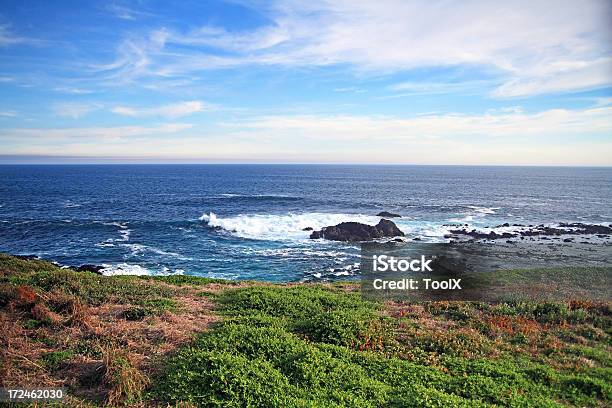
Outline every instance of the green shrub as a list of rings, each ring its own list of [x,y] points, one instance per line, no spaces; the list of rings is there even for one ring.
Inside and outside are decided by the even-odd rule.
[[[233,315],[248,314],[257,311],[270,316],[283,317],[296,320],[300,320],[324,312],[336,310],[344,310],[360,314],[374,313],[378,308],[376,304],[362,299],[358,294],[349,294],[342,292],[335,292],[317,287],[294,287],[290,288],[276,287],[253,287],[237,290],[228,290],[221,295],[219,300],[225,310]]]
[[[284,376],[267,361],[260,359],[249,359],[243,356],[220,351],[206,351],[190,349],[172,360],[165,377],[158,392],[170,401],[188,401],[202,406],[213,407],[283,407],[288,405],[294,391]]]
[[[63,351],[57,351],[45,353],[42,357],[42,360],[44,364],[48,369],[53,370],[57,369],[63,362],[71,358],[75,353],[71,350],[65,350]]]
[[[213,283],[220,283],[224,284],[233,285],[237,284],[240,282],[220,279],[209,278],[197,276],[189,275],[170,275],[168,276],[140,276],[139,278],[144,280],[165,282],[166,283],[179,286],[184,285],[205,285]]]

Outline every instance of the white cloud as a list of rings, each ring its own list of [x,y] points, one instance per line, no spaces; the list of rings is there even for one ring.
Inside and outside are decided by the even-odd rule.
[[[162,29],[139,41],[129,38],[119,47],[119,57],[112,66],[114,71],[126,78],[142,75],[177,76],[202,70],[254,64],[298,66],[322,66],[336,64],[349,64],[362,71],[393,72],[421,67],[471,65],[494,68],[503,73],[506,80],[493,94],[498,97],[520,96],[612,85],[612,30],[608,27],[612,16],[612,3],[605,0],[591,0],[583,2],[538,0],[505,2],[477,1],[464,2],[432,1],[428,2],[323,0],[307,2],[287,0],[274,2],[269,5],[258,3],[252,6],[271,20],[271,24],[249,31],[228,31],[220,27],[206,26],[185,32]]]
[[[525,77],[517,76],[509,80],[494,91],[493,96],[502,97],[512,97],[528,95],[570,91],[578,89],[583,89],[596,88],[605,85],[612,85],[612,58],[603,58],[593,61],[584,61],[580,63],[572,64],[566,68],[562,68]]]
[[[0,46],[8,46],[16,44],[28,42],[29,40],[23,37],[16,36],[9,30],[9,26],[5,24],[6,25],[0,25]]]
[[[46,154],[155,158],[189,161],[284,162],[373,163],[467,164],[612,165],[612,142],[608,136],[612,133],[612,106],[577,110],[553,109],[531,113],[514,106],[475,115],[459,114],[429,114],[411,117],[342,115],[295,115],[257,116],[223,124],[211,129],[194,128],[191,124],[174,123],[155,126],[136,126],[56,129],[33,128],[25,129],[5,129],[0,135],[0,142],[4,142],[5,154]]]
[[[77,119],[101,108],[102,108],[102,105],[95,103],[89,103],[67,102],[65,103],[57,103],[52,106],[54,113],[59,116],[69,117],[73,119]]]
[[[206,105],[201,101],[194,100],[196,101],[187,101],[155,107],[139,108],[124,106],[116,106],[111,109],[112,112],[121,115],[133,117],[141,117],[158,116],[170,118],[174,118],[184,116],[203,111]]]
[[[8,111],[0,111],[0,117],[11,118],[19,116],[17,115],[19,114],[15,111],[11,110],[6,110]]]
[[[120,19],[127,20],[135,20],[138,18],[149,16],[151,15],[150,13],[134,9],[126,6],[117,2],[112,2],[106,5],[106,10],[116,17]]]
[[[65,128],[27,128],[5,129],[0,135],[0,140],[4,139],[27,140],[29,144],[34,140],[65,140],[72,139],[97,141],[113,139],[118,140],[125,138],[136,137],[148,137],[163,134],[174,134],[192,128],[193,124],[175,123],[169,123],[156,126],[130,126],[108,127]]]
[[[385,116],[357,116],[345,115],[331,116],[313,115],[271,116],[261,117],[238,124],[227,123],[228,128],[236,128],[243,135],[250,133],[265,138],[306,138],[320,140],[340,140],[348,142],[364,141],[413,140],[433,139],[456,140],[461,138],[474,136],[515,138],[519,137],[572,136],[578,137],[595,134],[603,135],[612,133],[612,107],[603,107],[580,110],[553,109],[535,113],[525,113],[516,107],[478,115],[448,114],[436,114],[405,118]]]
[[[73,87],[67,87],[61,86],[63,87],[57,87],[53,89],[54,91],[64,93],[80,95],[83,94],[89,94],[94,93],[94,91],[86,89],[79,88]]]

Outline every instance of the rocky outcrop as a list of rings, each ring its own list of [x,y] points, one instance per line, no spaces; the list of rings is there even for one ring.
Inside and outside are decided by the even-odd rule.
[[[394,222],[382,218],[377,225],[373,226],[357,222],[345,222],[332,226],[325,227],[318,231],[314,231],[310,236],[311,239],[325,239],[337,241],[354,242],[369,241],[380,238],[391,237],[404,236],[404,233],[398,228]]]
[[[500,234],[492,231],[488,233],[478,232],[475,228],[470,231],[466,229],[459,229],[455,230],[450,230],[449,232],[454,235],[464,235],[469,236],[476,239],[502,239],[512,238],[517,236],[517,234],[510,233],[506,232]]]
[[[387,211],[383,211],[379,213],[376,215],[380,217],[391,218],[400,218],[401,216],[401,215],[394,213],[392,213]]]
[[[98,274],[102,274],[102,272],[101,272],[104,268],[105,267],[101,266],[90,264],[85,264],[78,267],[74,269],[78,272],[90,272]]]
[[[536,226],[533,225],[525,226],[518,224],[513,224],[513,227],[522,227],[522,229],[518,229],[512,232],[507,232],[499,233],[492,231],[487,233],[478,231],[475,229],[469,230],[465,228],[454,229],[449,231],[452,235],[447,237],[458,236],[468,236],[474,239],[485,239],[489,240],[513,238],[518,236],[522,239],[525,237],[538,237],[545,240],[552,236],[579,235],[592,235],[601,238],[605,238],[612,235],[612,226],[578,223],[560,223],[558,226],[554,227],[541,224]],[[505,227],[509,227],[509,223],[505,223],[494,228]],[[567,240],[563,242],[572,242]]]

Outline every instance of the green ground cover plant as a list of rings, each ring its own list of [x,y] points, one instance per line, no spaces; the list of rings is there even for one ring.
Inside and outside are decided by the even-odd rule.
[[[79,406],[324,407],[606,407],[612,403],[611,331],[612,315],[610,303],[577,299],[565,302],[429,302],[369,301],[360,296],[358,285],[350,283],[276,285],[252,282],[231,282],[176,276],[159,278],[108,277],[62,269],[44,261],[19,259],[0,254],[0,380],[2,386],[62,385],[68,389],[69,397],[62,405]]]

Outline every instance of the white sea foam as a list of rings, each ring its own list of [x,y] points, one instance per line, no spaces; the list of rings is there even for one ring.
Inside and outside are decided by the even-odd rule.
[[[121,236],[121,240],[124,241],[129,241],[131,230],[129,229],[123,229],[118,231]]]
[[[101,247],[110,246],[114,246],[113,243],[116,242],[127,242],[129,241],[132,230],[128,228],[128,226],[124,224],[117,222],[107,222],[93,221],[104,225],[111,226],[115,226],[119,228],[117,232],[120,234],[120,238],[115,239],[113,238],[107,239],[95,245]]]
[[[361,263],[357,262],[352,264],[347,265],[342,268],[330,268],[329,271],[335,276],[349,276],[353,275],[356,271],[358,271],[360,267],[360,264]]]
[[[487,216],[487,215],[496,214],[496,210],[500,210],[500,207],[488,207],[470,206],[466,206],[471,210],[461,213],[463,217],[457,217],[448,219],[448,221],[453,222],[471,222],[477,219],[481,219]]]
[[[326,226],[335,225],[342,222],[354,221],[374,225],[380,221],[379,217],[356,214],[309,213],[277,215],[249,214],[243,214],[230,217],[222,218],[212,213],[201,215],[200,220],[206,222],[209,226],[222,229],[243,238],[266,240],[307,240],[311,231],[302,231],[308,227],[318,230]]]
[[[180,275],[184,274],[184,269],[177,269],[173,271],[166,267],[164,267],[159,271],[154,271],[137,264],[120,263],[118,264],[102,264],[103,268],[100,271],[103,275],[108,276],[128,275],[137,276],[144,276],[155,275],[159,276],[176,275]]]
[[[81,204],[72,202],[73,201],[67,200],[69,201],[64,202],[63,207],[66,208],[76,208],[81,207]]]
[[[236,236],[244,238],[263,240],[285,240],[307,242],[312,242],[308,238],[312,231],[303,231],[307,226],[316,230],[343,222],[354,221],[374,225],[379,222],[380,217],[360,214],[316,213],[310,213],[275,215],[243,214],[231,217],[222,218],[213,213],[201,215],[200,220],[206,222],[210,227],[219,228]],[[419,237],[429,241],[442,241],[452,227],[445,226],[440,222],[415,220],[410,218],[398,218],[393,220],[397,225],[408,237]],[[289,248],[254,250],[256,255],[266,255],[266,251],[275,256],[291,256],[298,252],[304,253],[309,250],[305,248],[294,249]],[[312,255],[329,256],[343,256],[347,253],[337,253],[331,254],[323,250],[319,253],[312,252]],[[318,244],[330,244],[325,241],[317,241]],[[341,245],[336,241],[333,245]]]
[[[121,264],[112,265],[104,264],[101,266],[105,267],[100,271],[103,275],[107,276],[124,275],[132,275],[137,276],[152,275],[151,271],[139,265],[135,264],[119,263]]]
[[[149,252],[157,254],[176,258],[182,260],[193,260],[192,258],[186,257],[177,253],[163,250],[155,247],[139,244],[134,243],[132,244],[122,244],[122,245],[131,249],[132,255],[138,255],[144,253]]]
[[[280,194],[249,194],[227,193],[218,194],[220,198],[244,198],[267,199],[296,199],[300,197],[297,197],[292,195]]]
[[[353,253],[334,249],[326,250],[300,246],[302,247],[282,248],[259,249],[253,248],[245,248],[240,251],[246,255],[250,255],[270,257],[290,258],[301,257],[317,257],[336,258],[341,259],[351,255]]]
[[[101,222],[101,224],[109,226],[116,226],[122,229],[126,229],[128,228],[127,225],[122,224],[118,222]]]
[[[447,221],[452,222],[459,222],[461,223],[466,222],[470,222],[474,220],[474,217],[471,215],[467,215],[463,217],[459,217],[451,218]]]
[[[104,248],[109,247],[113,247],[116,245],[108,240],[106,240],[95,244],[96,247]]]
[[[472,209],[475,213],[480,214],[495,214],[497,209],[498,210],[500,209],[500,207],[484,207],[472,206],[468,206],[468,208]]]
[[[429,221],[423,221],[401,220],[396,220],[397,227],[406,234],[407,238],[411,238],[418,237],[427,241],[439,242],[444,240],[444,236],[448,234],[451,227],[446,226],[437,222]]]

